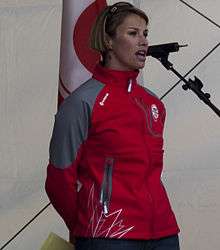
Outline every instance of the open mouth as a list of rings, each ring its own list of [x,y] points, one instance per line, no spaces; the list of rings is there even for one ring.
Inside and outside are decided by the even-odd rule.
[[[135,54],[140,61],[145,61],[146,60],[147,52],[148,51],[142,50],[138,50]]]

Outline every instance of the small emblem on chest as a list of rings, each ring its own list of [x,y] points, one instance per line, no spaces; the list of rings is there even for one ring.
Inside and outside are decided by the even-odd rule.
[[[159,111],[156,105],[154,104],[151,105],[151,110],[152,116],[155,122],[157,122],[157,121],[159,117]]]
[[[106,93],[101,102],[98,103],[102,106],[104,106],[105,102],[109,95],[109,93]]]

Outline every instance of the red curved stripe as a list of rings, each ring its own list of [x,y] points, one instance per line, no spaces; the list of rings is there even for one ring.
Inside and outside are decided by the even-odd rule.
[[[63,102],[64,98],[58,90],[58,99],[57,108],[59,108],[60,104]]]
[[[73,44],[77,55],[80,61],[86,68],[88,70],[92,73],[94,69],[94,67],[100,59],[100,55],[89,47],[89,39],[90,33],[93,23],[94,23],[97,16],[103,8],[107,5],[105,0],[96,0],[95,2],[88,6],[80,16],[77,21],[73,34]]]
[[[65,91],[68,95],[72,93],[67,89],[62,80],[61,75],[59,75],[59,78],[60,84]]]

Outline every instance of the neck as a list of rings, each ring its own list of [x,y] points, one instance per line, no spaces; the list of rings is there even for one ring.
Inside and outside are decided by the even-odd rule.
[[[119,71],[135,71],[138,69],[131,68],[125,64],[122,63],[113,56],[112,57],[111,52],[109,52],[102,58],[104,58],[103,63],[103,65],[105,68]]]

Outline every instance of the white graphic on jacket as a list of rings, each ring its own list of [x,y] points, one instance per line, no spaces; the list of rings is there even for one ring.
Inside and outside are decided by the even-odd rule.
[[[155,122],[158,120],[159,116],[159,111],[156,105],[154,104],[151,105],[151,110],[153,118]]]
[[[104,214],[103,210],[98,209],[98,205],[95,203],[94,194],[94,184],[93,184],[90,190],[90,192],[88,202],[88,209],[90,206],[92,213],[90,220],[90,224],[88,226],[87,232],[90,231],[93,238],[94,237],[107,237],[111,238],[116,237],[114,238],[119,238],[123,237],[123,236],[134,228],[134,226],[129,227],[125,229],[125,225],[123,225],[123,219],[120,219],[122,214],[122,209],[120,209],[116,210],[111,213],[107,214]]]
[[[106,93],[104,97],[101,102],[98,103],[102,106],[104,106],[104,104],[109,95],[109,93]]]

